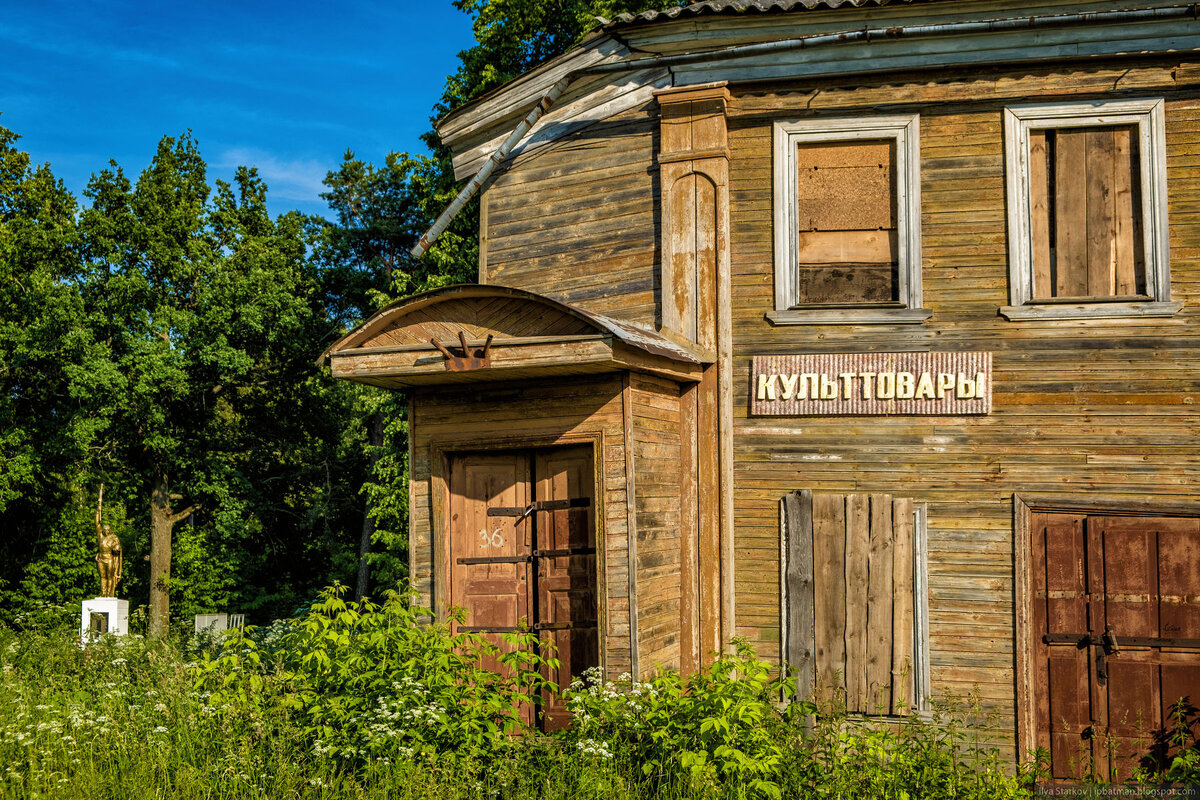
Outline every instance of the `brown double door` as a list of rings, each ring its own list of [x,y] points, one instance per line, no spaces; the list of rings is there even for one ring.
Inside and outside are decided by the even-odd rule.
[[[462,454],[452,457],[450,468],[450,604],[467,610],[463,629],[492,635],[528,628],[537,634],[543,654],[558,659],[558,668],[545,668],[544,676],[564,689],[586,669],[599,665],[594,485],[590,445],[536,450]],[[536,713],[543,729],[563,728],[569,721],[569,711],[561,701],[547,692],[539,711],[527,706],[527,720],[532,722]]]
[[[1038,746],[1049,750],[1054,778],[1077,779],[1092,774],[1103,779],[1124,780],[1137,765],[1161,766],[1171,753],[1172,706],[1182,698],[1192,706],[1200,705],[1200,519],[1167,517],[1097,516],[1062,513],[1034,513],[1033,520],[1033,556],[1035,687]]]

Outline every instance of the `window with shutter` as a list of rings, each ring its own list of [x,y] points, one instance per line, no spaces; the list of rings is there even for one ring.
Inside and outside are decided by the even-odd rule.
[[[917,116],[781,121],[774,125],[775,309],[766,315],[774,324],[923,322],[931,313],[921,308],[919,217],[919,124]]]
[[[895,140],[803,143],[797,145],[796,215],[797,219],[797,307],[829,305],[879,304],[899,306],[898,265],[895,189]]]
[[[781,527],[784,562],[782,594],[783,660],[796,672],[798,697],[832,689],[844,690],[849,713],[903,715],[926,709],[929,690],[924,519],[924,505],[886,494],[827,494],[805,490],[788,493],[781,502]]]
[[[1132,126],[1097,127],[1035,130],[1030,132],[1030,183],[1032,220],[1033,300],[1037,302],[1071,299],[1103,301],[1112,299],[1147,300],[1141,214],[1134,211],[1140,208],[1140,185],[1136,128]]]
[[[1000,310],[1009,319],[1105,318],[1127,316],[1163,316],[1173,314],[1182,304],[1170,302],[1166,208],[1165,133],[1162,100],[1131,100],[1080,104],[1016,106],[1005,110],[1011,305]]]

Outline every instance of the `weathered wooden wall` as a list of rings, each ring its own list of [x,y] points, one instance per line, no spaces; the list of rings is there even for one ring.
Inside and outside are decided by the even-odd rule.
[[[658,666],[680,667],[681,531],[680,393],[678,384],[658,378],[631,374],[629,381],[629,428],[626,435],[631,444],[636,525],[639,668],[643,676],[652,676]]]
[[[508,450],[590,442],[601,451],[597,459],[599,568],[601,573],[600,609],[605,665],[610,678],[625,672],[648,676],[659,666],[680,666],[680,555],[681,429],[679,384],[663,379],[632,373],[546,381],[496,384],[487,387],[415,392],[412,397],[412,428],[410,540],[411,571],[421,602],[442,612],[447,566],[444,546],[446,481],[443,462],[446,453],[496,449]],[[637,649],[631,648],[630,615],[638,626]],[[636,573],[630,576],[630,549]]]
[[[932,682],[934,694],[977,692],[987,710],[998,716],[997,739],[1012,750],[1015,726],[1012,494],[1078,492],[1115,500],[1182,500],[1200,491],[1200,244],[1200,65],[1146,58],[1118,61],[904,74],[730,86],[729,119],[731,215],[736,556],[735,633],[752,639],[765,657],[779,657],[779,497],[792,490],[890,493],[928,504]],[[1165,97],[1172,298],[1187,304],[1174,318],[1012,322],[997,315],[1009,292],[1002,119],[1004,106],[1018,103]],[[778,119],[908,113],[920,114],[924,305],[934,316],[921,325],[772,326],[763,316],[773,305],[771,126]],[[589,127],[562,141],[517,159],[488,190],[487,280],[537,291],[647,326],[661,321],[656,113],[653,105]],[[982,417],[751,418],[747,410],[751,355],[907,350],[994,352],[993,411]]]
[[[987,710],[999,715],[998,740],[1012,747],[1014,707],[1013,492],[1085,492],[1112,499],[1183,499],[1200,489],[1200,329],[1200,72],[1176,63],[1140,63],[950,75],[892,76],[831,85],[731,87],[730,127],[734,306],[737,548],[736,619],[737,632],[760,643],[760,653],[775,654],[779,629],[777,500],[788,490],[888,492],[928,504],[932,689],[934,694],[978,692]],[[1011,323],[996,315],[1008,297],[1002,110],[1006,104],[1118,97],[1166,97],[1172,297],[1188,304],[1175,318]],[[924,304],[934,315],[925,325],[771,326],[762,316],[773,304],[771,124],[779,118],[920,113]],[[983,417],[751,418],[748,413],[750,355],[905,350],[984,350],[994,352],[993,412]]]
[[[597,312],[653,327],[660,316],[658,174],[654,163],[658,145],[656,104],[652,104],[591,125],[564,140],[515,159],[485,191],[487,245],[479,282],[524,288]]]
[[[411,396],[412,435],[410,506],[410,569],[420,602],[439,609],[444,599],[447,563],[434,563],[446,557],[435,545],[435,532],[446,530],[441,518],[445,496],[444,452],[499,448],[510,449],[592,441],[601,451],[596,461],[598,478],[597,543],[604,543],[598,558],[602,579],[598,612],[602,631],[602,654],[610,678],[633,670],[635,656],[631,649],[628,557],[629,533],[626,491],[625,393],[621,376],[610,375],[553,381],[530,381],[493,385],[478,389],[418,391]]]

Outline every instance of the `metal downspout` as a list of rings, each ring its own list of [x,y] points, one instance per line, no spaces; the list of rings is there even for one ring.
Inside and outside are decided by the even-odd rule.
[[[467,184],[410,251],[414,258],[421,258],[433,243],[445,230],[465,205],[489,178],[528,131],[553,104],[567,87],[573,78],[573,74],[568,74],[555,83],[541,98],[535,106],[492,155],[480,170]]]
[[[1010,18],[991,20],[861,29],[746,45],[737,45],[701,52],[650,57],[590,66],[566,74],[548,90],[520,124],[500,146],[410,251],[414,258],[421,258],[471,198],[491,176],[516,145],[573,81],[579,76],[622,73],[657,67],[673,67],[717,59],[738,58],[835,44],[947,33],[981,33],[1115,22],[1139,22],[1190,16],[1194,19],[1200,17],[1200,3],[1152,8]]]

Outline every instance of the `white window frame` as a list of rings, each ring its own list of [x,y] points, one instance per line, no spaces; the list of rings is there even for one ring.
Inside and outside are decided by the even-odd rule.
[[[1009,320],[1076,319],[1171,316],[1184,304],[1170,301],[1169,242],[1167,208],[1164,100],[1158,98],[1110,101],[1094,101],[1059,104],[1032,104],[1007,107],[1004,112],[1005,162],[1008,220],[1010,305],[999,308],[999,313]],[[1124,302],[1036,303],[1033,294],[1032,218],[1030,176],[1030,132],[1036,130],[1118,125],[1135,125],[1138,133],[1143,244],[1147,301]]]
[[[773,184],[775,308],[765,316],[776,325],[803,324],[871,324],[922,323],[932,315],[931,311],[921,308],[920,183],[919,115],[904,115],[775,121],[773,129]],[[852,303],[795,308],[798,293],[797,236],[797,146],[802,143],[850,141],[896,139],[896,166],[898,261],[898,304],[885,306]]]

